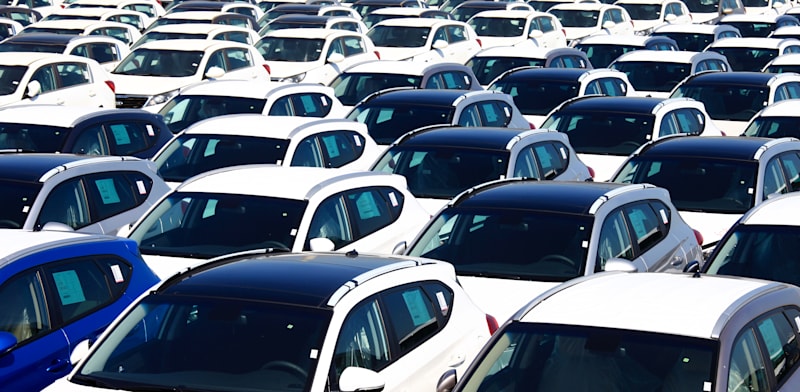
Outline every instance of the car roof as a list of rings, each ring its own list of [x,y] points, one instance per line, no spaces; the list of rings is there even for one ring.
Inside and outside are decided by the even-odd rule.
[[[666,56],[665,51],[655,50],[647,50],[643,49],[639,50],[630,51],[619,56],[614,62],[635,61],[661,62],[668,63],[680,63],[691,64],[698,61],[710,58],[717,58],[721,60],[726,60],[725,56],[716,52],[671,51],[667,52]]]
[[[796,226],[800,225],[800,197],[800,193],[790,193],[772,197],[757,205],[749,211],[740,219],[739,223],[747,225],[769,225]]]
[[[476,187],[474,191],[466,191],[452,200],[450,203],[460,208],[492,208],[526,210],[557,211],[565,213],[590,215],[592,207],[598,199],[610,192],[631,185],[627,184],[604,182],[536,181],[517,179],[498,181]],[[643,188],[642,184],[638,184],[630,189]]]
[[[769,65],[793,65],[800,64],[800,53],[787,53],[774,57],[769,63]]]
[[[437,9],[431,8],[411,7],[391,6],[386,7],[382,7],[369,12],[368,14],[385,15],[409,15],[407,16],[421,15],[427,12],[432,11],[437,11]]]
[[[95,115],[121,113],[119,109],[103,108],[83,106],[72,106],[54,105],[46,104],[45,106],[34,104],[29,105],[11,106],[0,108],[0,123],[33,124],[64,128],[72,127],[86,116]],[[46,110],[47,115],[42,115],[42,110]],[[136,108],[134,111],[139,112]]]
[[[333,88],[315,83],[274,82],[258,83],[254,83],[250,80],[238,79],[217,79],[215,80],[207,80],[181,89],[179,95],[200,95],[219,96],[240,97],[260,99],[265,99],[279,91],[289,89],[291,90],[315,92],[326,92],[333,97]]]
[[[16,229],[0,229],[0,249],[2,249],[2,253],[0,253],[0,268],[20,258],[43,250],[83,243],[89,243],[101,241],[132,241],[130,240],[123,240],[118,237],[112,236],[93,234],[88,234],[64,231],[51,231],[45,230],[33,232],[32,231]]]
[[[536,305],[524,314],[521,321],[591,326],[646,331],[710,339],[718,335],[725,322],[742,303],[777,287],[789,287],[785,284],[760,280],[720,276],[703,275],[697,279],[690,274],[645,273],[603,273],[574,281],[536,299]]]
[[[371,60],[356,64],[344,70],[345,73],[372,73],[391,74],[414,75],[423,76],[427,70],[434,69],[458,69],[465,70],[468,68],[462,64],[451,62],[427,62],[396,60]]]
[[[709,48],[723,48],[727,47],[744,48],[771,48],[778,49],[782,43],[783,43],[787,40],[796,40],[792,38],[779,38],[757,37],[731,37],[714,41],[709,44]],[[800,40],[796,43],[800,46]]]
[[[570,54],[582,55],[581,58],[586,56],[585,52],[575,48],[569,47],[555,47],[551,48],[535,47],[526,47],[524,51],[520,50],[520,48],[511,46],[496,46],[494,47],[486,48],[476,53],[473,57],[503,57],[526,58],[531,58],[544,59],[551,56]]]
[[[778,101],[766,106],[758,113],[758,117],[791,117],[796,118],[800,112],[800,100],[794,99],[787,99]]]
[[[463,24],[463,22],[453,20],[430,18],[408,17],[410,18],[396,18],[383,20],[372,26],[373,30],[377,26],[390,26],[413,27],[431,27],[446,24]]]
[[[704,72],[695,74],[690,76],[679,85],[696,84],[712,84],[729,85],[760,85],[767,86],[772,79],[787,74],[776,74],[759,72],[743,71],[734,71],[730,72]]]
[[[430,128],[417,132],[413,132],[408,134],[399,141],[399,146],[440,146],[446,148],[477,149],[488,150],[505,151],[509,149],[509,144],[514,138],[533,131],[519,129],[492,127],[442,127],[440,128]]]
[[[694,23],[684,23],[676,24],[668,23],[657,27],[654,29],[654,33],[672,32],[683,33],[690,33],[713,34],[717,33],[719,31],[739,31],[738,28],[731,25],[718,25]]]
[[[647,44],[654,41],[659,41],[670,42],[669,38],[661,36],[645,36],[635,35],[609,34],[603,35],[597,34],[599,35],[591,35],[580,39],[579,44],[600,44],[621,45],[638,46],[643,47]]]
[[[478,91],[474,91],[447,89],[402,89],[398,90],[384,90],[384,92],[373,95],[367,102],[371,104],[377,103],[390,105],[395,104],[416,104],[430,106],[453,106],[454,102],[461,97],[469,94],[474,96],[474,93],[483,93],[489,90]]]
[[[777,140],[772,138],[754,137],[699,136],[697,137],[670,137],[658,139],[639,151],[636,155],[659,156],[668,156],[701,157],[744,160],[753,161],[757,151],[768,143]]]
[[[18,34],[7,38],[3,43],[32,43],[36,44],[49,45],[53,44],[58,45],[65,45],[72,41],[85,40],[91,40],[96,37],[100,37],[102,39],[112,38],[113,37],[94,35],[90,36],[67,34],[62,34],[43,32],[34,32],[32,33]]]
[[[581,97],[566,102],[557,110],[561,111],[596,111],[626,113],[652,113],[655,107],[664,101],[664,98],[625,96],[602,96],[592,95]]]
[[[548,9],[548,12],[555,10],[583,10],[598,11],[606,9],[613,8],[621,7],[610,4],[600,3],[582,3],[559,3]]]
[[[132,26],[121,22],[116,22],[107,20],[85,19],[60,19],[56,20],[41,20],[29,25],[33,27],[52,28],[75,29],[85,29],[89,27],[98,26],[130,27],[136,29]]]
[[[81,59],[86,60],[91,60],[84,57],[51,53],[35,52],[0,52],[0,64],[5,65],[23,65],[28,66],[35,62],[42,60],[51,59],[55,62],[56,61],[68,59],[73,60],[77,60]]]
[[[329,20],[335,18],[346,18],[347,20],[358,21],[352,17],[348,17],[329,15],[318,15],[298,14],[294,14],[290,13],[288,14],[279,15],[270,22],[277,21],[287,22],[308,23],[314,23],[325,24]]]
[[[177,275],[167,281],[158,289],[159,293],[167,295],[199,295],[284,303],[316,308],[329,308],[349,291],[373,278],[401,269],[412,268],[418,265],[437,263],[432,260],[417,261],[407,257],[384,255],[372,255],[305,252],[301,254],[252,255],[208,262],[199,267]]]
[[[0,154],[0,178],[31,183],[39,182],[49,172],[56,168],[63,167],[67,167],[76,162],[85,163],[92,163],[91,159],[97,162],[107,162],[112,159],[116,161],[123,160],[119,157],[102,157],[105,158],[112,158],[97,160],[98,156],[70,154],[44,153],[8,153],[4,154]]]
[[[144,49],[167,50],[192,51],[205,51],[216,48],[235,47],[253,47],[250,45],[231,41],[219,40],[193,39],[167,39],[163,40],[156,40],[144,43],[135,48],[134,50]]]
[[[344,30],[316,28],[289,28],[283,29],[269,31],[266,35],[262,36],[262,40],[265,37],[283,37],[296,38],[319,39],[326,39],[329,37],[334,37],[344,35],[361,35],[360,33]]]
[[[503,81],[534,80],[567,81],[576,81],[583,75],[594,70],[579,68],[563,68],[549,67],[547,68],[520,68],[514,69],[505,74],[502,78]],[[608,69],[601,69],[609,72],[615,72]]]
[[[554,17],[549,13],[532,10],[515,10],[497,9],[492,10],[487,10],[479,12],[472,17],[502,18],[519,18],[528,17],[543,16],[547,16]],[[495,3],[493,0],[486,3]]]
[[[245,114],[232,114],[212,117],[196,123],[188,127],[183,133],[188,134],[235,135],[279,139],[289,139],[299,130],[314,124],[329,123],[332,128],[337,124],[344,124],[351,128],[350,124],[360,124],[365,127],[363,124],[343,119],[324,119],[313,117],[287,116],[270,116],[259,114],[247,113]],[[265,132],[265,128],[269,128],[269,132]]]
[[[250,29],[240,26],[227,25],[215,23],[180,23],[178,24],[168,24],[157,26],[147,30],[147,32],[153,32],[151,31],[162,32],[203,33],[209,33],[219,31],[246,31]]]

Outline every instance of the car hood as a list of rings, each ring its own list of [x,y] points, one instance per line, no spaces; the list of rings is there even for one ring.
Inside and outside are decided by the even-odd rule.
[[[595,27],[581,28],[583,27],[571,27],[567,28],[564,28],[565,35],[567,40],[572,40],[584,37],[602,31]]]
[[[532,299],[558,284],[557,282],[544,282],[465,276],[458,275],[458,280],[475,304],[485,312],[495,317],[500,325],[501,325]]]
[[[423,54],[429,51],[426,47],[410,48],[384,47],[377,47],[376,49],[380,54],[381,60],[405,60],[415,56]]]
[[[720,240],[728,230],[741,216],[741,214],[730,214],[683,211],[679,211],[682,218],[690,227],[700,232],[703,237],[703,247],[706,247]]]
[[[115,85],[115,93],[125,95],[141,95],[150,96],[178,89],[193,83],[201,81],[196,76],[180,77],[134,76],[136,75],[126,75],[112,74],[112,80]]]
[[[270,78],[283,78],[292,76],[307,72],[313,69],[320,67],[320,62],[315,61],[311,62],[298,62],[276,61],[267,61],[266,63],[270,69]]]
[[[665,24],[666,23],[662,21],[657,19],[655,20],[634,20],[633,25],[634,31],[641,31],[651,29],[657,26]]]
[[[492,47],[503,46],[512,46],[517,45],[529,40],[525,37],[518,36],[516,37],[494,37],[482,36],[477,38],[479,38],[481,42],[481,48],[484,49]]]
[[[529,123],[534,125],[537,129],[540,128],[545,119],[549,116],[545,115],[529,115],[523,114],[523,116]]]
[[[720,120],[712,119],[714,125],[722,131],[729,136],[736,136],[741,135],[747,126],[750,121],[736,121]]]
[[[620,166],[624,163],[628,156],[599,155],[593,154],[577,154],[580,160],[587,166],[594,170],[595,174],[594,181],[609,181],[616,172]]]

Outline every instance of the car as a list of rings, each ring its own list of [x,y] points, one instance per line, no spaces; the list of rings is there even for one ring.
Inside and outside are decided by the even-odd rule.
[[[0,17],[0,39],[4,39],[15,35],[19,33],[23,30],[24,26],[20,23],[8,18]]]
[[[708,114],[715,124],[727,134],[732,135],[739,135],[751,118],[767,105],[787,99],[800,98],[800,74],[790,73],[772,74],[768,73],[739,71],[741,72],[706,72],[693,75],[680,82],[671,93],[670,97],[688,97],[703,102]]]
[[[560,4],[577,3],[602,3],[598,0],[528,0],[527,3],[532,6],[535,10],[543,12],[547,12],[551,8],[556,5]]]
[[[409,132],[390,145],[371,167],[372,171],[395,173],[406,177],[409,189],[433,216],[448,202],[462,192],[486,182],[503,178],[522,177],[543,180],[576,181],[592,181],[592,170],[580,161],[565,134],[545,129],[527,130],[486,127],[429,127]]]
[[[58,53],[80,56],[90,58],[105,66],[112,67],[130,52],[129,46],[124,42],[108,36],[94,35],[89,36],[48,33],[26,33],[13,36],[0,41],[0,52],[35,52]]]
[[[371,94],[385,89],[399,87],[413,87],[435,89],[484,90],[481,84],[477,79],[471,68],[461,64],[450,62],[414,62],[394,60],[375,60],[355,65],[346,69],[330,83],[336,96],[349,112],[356,104]]]
[[[151,18],[145,14],[137,11],[119,9],[101,8],[71,8],[67,9],[61,9],[53,12],[45,16],[41,21],[64,20],[80,19],[87,20],[109,21],[125,23],[135,27],[141,32],[151,23]]]
[[[789,72],[800,73],[800,53],[788,53],[786,54],[777,56],[768,62],[761,71],[765,73],[780,73]]]
[[[464,63],[482,48],[476,32],[467,23],[454,20],[423,18],[397,18],[383,21],[375,24],[366,35],[374,42],[382,60],[405,60],[425,62],[448,61],[459,63]]]
[[[414,240],[404,254],[446,261],[454,264],[459,281],[476,304],[503,323],[530,299],[568,280],[605,271],[639,271],[680,272],[684,266],[702,256],[695,232],[681,218],[672,204],[667,190],[650,185],[625,185],[600,182],[509,179],[490,182],[461,193],[436,214]]]
[[[386,19],[416,17],[454,20],[453,14],[437,9],[414,7],[383,7],[370,12],[362,17],[362,20],[367,27],[370,28],[375,24]]]
[[[253,45],[261,38],[257,32],[249,28],[244,27],[211,23],[187,23],[183,24],[173,24],[158,26],[149,29],[137,40],[131,44],[131,48],[135,48],[147,42],[169,39],[196,39],[219,40],[231,41],[236,42]]]
[[[537,11],[513,10],[493,10],[489,11],[481,11],[466,21],[476,31],[483,49],[498,46],[512,46],[533,44],[538,47],[549,48],[566,47],[566,36],[557,18],[551,14]]]
[[[596,275],[553,290],[534,298],[495,334],[454,388],[455,377],[452,372],[443,373],[438,389],[458,392],[482,390],[507,390],[524,382],[533,392],[561,389],[573,391],[606,390],[648,390],[673,391],[705,390],[711,392],[755,390],[765,391],[790,390],[800,387],[796,361],[786,354],[798,348],[795,318],[800,317],[797,307],[800,289],[792,285],[753,279],[684,274],[637,274],[616,273]]]
[[[741,14],[745,13],[745,7],[742,0],[686,0],[685,3],[690,11],[693,23],[699,25],[715,25],[720,19],[726,15],[735,14]]]
[[[768,37],[777,27],[776,19],[777,15],[773,13],[763,14],[745,14],[731,14],[723,17],[716,23],[720,25],[729,25],[737,28],[743,37],[749,38],[754,37]]]
[[[368,31],[367,25],[362,21],[352,17],[346,16],[318,15],[292,14],[285,14],[277,17],[265,24],[258,34],[262,36],[271,31],[290,28],[315,28],[334,29],[351,31],[364,34]]]
[[[467,61],[466,65],[471,68],[482,86],[486,88],[498,77],[502,74],[516,68],[527,67],[562,68],[569,68],[592,69],[593,66],[586,53],[574,48],[549,48],[527,47],[523,49],[515,47],[491,47],[480,51]]]
[[[662,51],[648,50],[638,50],[622,54],[610,64],[609,68],[624,72],[635,89],[635,95],[660,97],[665,98],[669,96],[676,86],[689,76],[703,71],[730,72],[732,67],[725,55],[712,51],[704,52],[677,51],[665,56]]]
[[[777,193],[785,193],[797,190],[788,181],[798,175],[794,166],[800,157],[800,140],[793,138],[733,137],[687,137],[683,136],[652,141],[632,154],[612,178],[613,182],[632,183],[648,183],[668,189],[675,205],[685,220],[702,234],[706,248],[713,247],[733,224],[747,211]]]
[[[404,176],[366,171],[336,170],[317,167],[287,167],[266,164],[228,167],[204,173],[185,181],[142,216],[137,222],[118,234],[136,240],[148,265],[163,279],[190,266],[225,254],[269,247],[268,252],[332,251],[390,254],[401,244],[408,243],[429,219],[430,215],[408,190]],[[256,178],[264,178],[270,181],[252,181]]]
[[[345,69],[357,64],[382,58],[376,46],[368,35],[346,30],[324,29],[289,28],[269,32],[258,41],[255,46],[270,70],[271,80],[276,81],[307,82],[328,85]]]
[[[516,107],[511,96],[499,91],[474,91],[439,89],[419,89],[395,88],[382,90],[367,97],[355,106],[345,118],[366,124],[372,137],[379,146],[387,146],[407,132],[424,126],[435,125],[445,125],[499,127],[530,129],[534,126],[528,122]]]
[[[727,58],[733,71],[747,71],[758,72],[771,60],[780,55],[788,53],[796,53],[800,52],[800,40],[791,38],[784,39],[776,38],[744,38],[731,38],[712,42],[706,49],[706,51],[714,51],[722,54]]]
[[[287,4],[280,4],[268,10],[257,21],[257,30],[260,31],[270,22],[282,15],[296,14],[309,15],[332,16],[341,16],[350,17],[357,20],[361,20],[361,16],[357,11],[345,6],[339,5],[310,4],[304,3],[289,3]]]
[[[793,38],[800,39],[800,26],[794,25],[786,26],[779,27],[772,31],[768,37],[771,38]]]
[[[28,8],[32,11],[43,17],[46,16],[55,11],[61,9],[61,1],[43,0],[38,0],[34,2],[34,0],[10,0],[3,5],[5,5],[20,8]]]
[[[750,15],[774,15],[781,16],[794,7],[794,2],[785,0],[743,0],[745,7],[745,14]]]
[[[19,23],[23,26],[27,26],[35,22],[39,21],[44,17],[38,11],[26,6],[16,6],[4,5],[0,7],[0,18],[5,18],[10,19]]]
[[[455,18],[455,20],[466,22],[471,18],[478,13],[491,10],[514,11],[535,11],[533,7],[522,1],[502,1],[496,2],[492,0],[469,0],[461,2],[448,12]]]
[[[0,150],[11,150],[23,152],[66,153],[97,155],[133,156],[146,159],[151,157],[173,137],[161,116],[139,109],[124,109],[64,106],[60,105],[43,104],[41,105],[20,105],[0,109]]]
[[[729,25],[712,25],[706,24],[692,23],[690,24],[668,24],[657,27],[652,32],[651,37],[664,36],[668,37],[676,41],[678,46],[679,50],[692,51],[698,52],[703,51],[714,41],[725,38],[741,37],[741,34],[736,27]]]
[[[221,115],[253,113],[275,116],[292,116],[326,118],[343,118],[348,112],[335,95],[332,88],[313,83],[273,82],[263,84],[253,83],[247,80],[209,80],[183,88],[159,111],[171,131],[176,134],[198,121]]]
[[[85,356],[72,374],[52,385],[52,390],[90,391],[160,389],[180,385],[199,390],[259,389],[278,390],[297,389],[309,392],[371,390],[398,390],[405,387],[420,391],[433,390],[442,369],[463,370],[496,328],[496,320],[475,306],[458,283],[451,265],[430,260],[351,253],[351,255],[320,253],[266,255],[255,253],[226,257],[185,272],[159,285],[114,323]],[[135,361],[136,357],[164,359]],[[238,282],[230,286],[231,276]]]
[[[253,46],[231,41],[191,39],[177,39],[148,42],[137,47],[117,65],[110,75],[116,86],[116,94],[117,108],[143,108],[149,111],[158,112],[170,98],[175,97],[181,88],[209,78],[218,79],[245,79],[254,82],[269,82],[269,71],[260,54]]]
[[[187,128],[174,138],[152,158],[160,176],[174,188],[191,177],[213,170],[226,167],[251,164],[275,164],[281,166],[296,166],[368,170],[379,154],[378,147],[369,135],[364,124],[342,119],[326,119],[278,116],[267,116],[259,114],[235,114],[215,117],[195,124]]]
[[[635,95],[635,91],[624,72],[606,68],[590,69],[564,68],[517,68],[506,72],[493,81],[488,90],[499,91],[511,95],[517,108],[521,111],[526,120],[535,126],[539,127],[548,115],[557,107],[567,100],[580,96],[591,95],[624,96]]]
[[[740,136],[751,136],[775,138],[786,137],[791,137],[800,138],[800,116],[798,116],[800,108],[800,101],[793,99],[779,101],[766,106],[760,111],[752,117]]]
[[[167,184],[157,176],[154,163],[131,157],[101,157],[71,154],[35,153],[6,153],[0,154],[0,187],[3,191],[2,217],[0,227],[7,228],[39,231],[51,227],[62,230],[115,235],[119,229],[135,221],[152,205],[170,190]]]
[[[680,0],[618,0],[613,4],[621,6],[627,10],[633,21],[635,34],[647,36],[651,34],[654,28],[666,24],[689,24],[693,22],[689,8]]]
[[[134,241],[109,236],[45,230],[40,232],[0,229],[3,264],[0,270],[0,299],[5,304],[0,319],[0,382],[4,388],[22,391],[38,391],[71,371],[70,357],[79,341],[96,338],[124,309],[158,281],[136,250]]]
[[[366,15],[378,9],[389,7],[401,7],[424,8],[428,8],[425,1],[419,0],[359,0],[353,1],[347,0],[350,2],[349,6],[363,18]],[[343,3],[347,5],[347,1]]]
[[[221,11],[183,11],[185,12],[168,13],[154,20],[147,28],[148,30],[161,25],[191,23],[212,23],[237,26],[249,28],[255,31],[259,29],[257,21],[250,16],[231,12]]]
[[[105,8],[117,8],[131,10],[141,12],[153,19],[163,16],[166,12],[161,3],[155,0],[74,0],[67,5],[66,8],[88,8],[92,7]]]
[[[576,42],[574,47],[586,53],[591,63],[594,68],[605,68],[621,55],[631,51],[644,49],[651,50],[658,50],[675,51],[679,50],[676,41],[668,37],[658,36],[624,35],[612,35],[595,35],[586,37]]]
[[[55,104],[73,106],[88,106],[110,108],[115,108],[114,91],[115,86],[108,74],[98,62],[86,57],[62,54],[25,52],[7,52],[0,55],[0,106],[6,106],[26,104]]]
[[[241,14],[257,20],[265,13],[258,5],[246,2],[211,1],[207,0],[193,0],[191,1],[182,1],[170,7],[166,13],[174,13],[196,11],[218,11]]]
[[[626,35],[634,33],[633,20],[625,9],[618,5],[590,2],[582,3],[567,3],[555,5],[546,11],[557,17],[564,28],[568,45],[572,46],[574,42],[588,36],[599,34],[619,34]]]
[[[99,36],[106,36],[120,40],[129,46],[141,37],[141,32],[135,27],[129,24],[119,22],[107,21],[101,21],[90,19],[66,19],[62,20],[41,21],[27,26],[20,32],[24,34],[33,33],[44,33],[65,34]]]
[[[701,274],[738,276],[783,282],[794,285],[800,284],[800,272],[796,257],[798,241],[797,208],[800,198],[800,194],[791,193],[772,197],[754,207],[746,213],[730,228],[711,254],[705,261],[700,270]]]

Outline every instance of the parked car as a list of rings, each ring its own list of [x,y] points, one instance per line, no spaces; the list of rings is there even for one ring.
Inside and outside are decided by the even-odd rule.
[[[570,47],[577,40],[596,34],[620,34],[625,35],[634,33],[633,20],[625,9],[618,5],[589,2],[571,2],[556,5],[547,10],[558,18],[565,30],[567,40]]]
[[[601,34],[586,37],[576,42],[574,47],[586,53],[593,67],[598,68],[603,68],[607,67],[616,59],[627,52],[644,49],[657,51],[660,50],[675,51],[679,50],[676,41],[668,37],[658,36],[624,35],[602,35]]]
[[[523,1],[518,0],[497,2],[492,0],[466,0],[468,1],[463,1],[453,7],[449,12],[453,16],[455,20],[466,22],[478,13],[488,11],[535,11],[532,6]]]
[[[453,14],[434,8],[408,7],[383,7],[370,12],[362,17],[362,22],[367,26],[365,27],[370,28],[375,24],[381,21],[388,19],[411,17],[424,17],[442,19],[454,20]]]
[[[753,116],[741,135],[746,136],[767,137],[772,138],[791,137],[800,138],[800,105],[800,101],[790,99],[777,102],[767,106],[763,109]]]
[[[65,8],[98,7],[109,8],[113,7],[141,12],[154,19],[163,16],[166,12],[161,3],[155,0],[76,0],[72,1],[62,1],[62,3],[69,3]]]
[[[316,15],[294,14],[290,13],[288,14],[280,15],[266,23],[262,29],[257,33],[262,36],[271,31],[290,28],[316,28],[333,29],[351,31],[364,34],[368,31],[367,25],[362,21],[350,16]]]
[[[723,25],[729,25],[738,29],[743,37],[768,37],[777,27],[777,14],[773,12],[763,13],[753,13],[747,12],[748,5],[745,3],[745,13],[733,14],[723,16],[716,24]],[[747,3],[755,3],[751,0],[748,0]]]
[[[621,55],[608,66],[611,68],[625,73],[635,89],[635,95],[667,98],[678,84],[689,76],[705,71],[730,72],[732,68],[726,57],[713,51],[702,52],[679,51],[665,56],[661,51],[645,50],[638,50]]]
[[[779,38],[752,38],[745,37],[741,38],[731,38],[712,42],[706,49],[706,51],[715,51],[725,56],[728,60],[733,71],[743,71],[758,72],[771,60],[780,55],[788,53],[800,53],[800,40],[792,38],[781,39]]]
[[[730,25],[720,25],[691,23],[689,24],[668,24],[655,28],[651,36],[655,37],[660,36],[666,36],[676,41],[680,50],[693,51],[699,52],[704,50],[714,41],[725,38],[742,37],[738,29]]]
[[[718,24],[719,20],[726,15],[739,14],[745,13],[745,7],[742,0],[686,0],[685,3],[689,9],[692,20],[692,24],[713,25]]]
[[[650,185],[626,185],[595,182],[539,181],[513,179],[486,183],[457,196],[432,219],[410,245],[405,254],[447,261],[454,265],[459,280],[469,295],[481,308],[495,316],[502,324],[530,299],[564,282],[579,277],[610,270],[678,272],[691,261],[700,260],[702,256],[696,233],[684,222],[672,204],[667,190]]]
[[[170,39],[197,39],[220,40],[238,42],[251,45],[255,44],[260,38],[259,34],[255,31],[249,28],[244,27],[211,23],[187,23],[183,24],[172,24],[154,27],[148,30],[137,40],[130,45],[133,49],[147,42]]]
[[[127,44],[115,38],[99,35],[93,35],[87,36],[50,33],[26,33],[7,38],[0,42],[0,52],[36,52],[57,53],[80,56],[90,58],[105,66],[114,66],[125,56],[131,52]]]
[[[168,13],[154,20],[147,28],[148,30],[158,26],[172,24],[207,23],[230,25],[249,28],[258,31],[259,27],[256,19],[250,16],[226,11],[183,11],[185,12]]]
[[[151,24],[152,19],[144,13],[136,11],[113,8],[71,8],[67,9],[59,9],[44,16],[42,21],[65,20],[81,19],[86,20],[108,21],[124,23],[133,26],[141,32]]]
[[[693,23],[690,9],[680,0],[617,0],[613,4],[624,7],[633,20],[634,34],[646,36],[650,35],[656,27],[668,24],[689,24]]]
[[[397,18],[383,21],[375,24],[366,35],[374,42],[381,59],[392,60],[406,60],[426,62],[449,61],[463,64],[477,52],[481,49],[481,44],[475,31],[469,25],[464,22],[452,20],[425,18]]]
[[[751,279],[682,274],[617,274],[599,274],[536,297],[496,333],[455,388],[453,371],[444,375],[438,389],[458,392],[482,390],[513,390],[514,386],[523,384],[532,391],[548,391],[562,388],[572,391],[607,390],[646,390],[679,391],[702,390],[713,392],[754,390],[766,391],[791,390],[800,387],[800,375],[797,371],[798,363],[791,353],[799,349],[796,320],[800,315],[797,304],[800,299],[800,289],[792,285]]]
[[[566,36],[560,22],[554,15],[544,12],[520,10],[492,10],[488,11],[481,11],[470,18],[466,21],[476,32],[484,49],[499,46],[522,46],[529,45],[546,48],[566,47]]]
[[[442,369],[463,370],[497,326],[493,318],[475,306],[457,282],[451,265],[430,260],[357,254],[306,253],[268,256],[255,253],[224,258],[175,276],[144,296],[103,335],[72,374],[53,385],[51,391],[171,389],[175,384],[196,390],[261,390],[346,391],[399,390],[407,387],[417,391],[433,390]]]
[[[592,69],[593,65],[585,53],[575,48],[538,48],[534,47],[522,49],[513,47],[492,47],[480,51],[467,61],[466,65],[472,69],[482,86],[487,87],[500,75],[515,68],[528,67],[557,68],[571,68]]]
[[[91,19],[64,19],[62,20],[40,21],[25,27],[20,33],[24,34],[33,33],[46,33],[99,36],[106,36],[117,39],[129,46],[143,35],[138,28],[126,23],[110,21],[103,21]]]
[[[132,241],[110,236],[51,231],[33,232],[25,230],[0,229],[0,245],[3,261],[0,271],[0,299],[4,304],[0,316],[0,379],[4,389],[23,391],[38,391],[59,378],[68,374],[72,368],[70,358],[80,341],[94,339],[129,305],[141,294],[157,283],[158,279],[143,261]]]
[[[761,72],[768,73],[782,73],[789,72],[800,73],[800,53],[789,53],[777,56],[771,60],[762,68]]]

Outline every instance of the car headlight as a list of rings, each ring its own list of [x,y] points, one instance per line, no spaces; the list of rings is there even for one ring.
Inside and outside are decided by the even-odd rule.
[[[284,82],[292,82],[299,83],[305,78],[306,74],[305,72],[303,73],[279,79],[279,81]]]
[[[180,89],[170,91],[166,92],[152,96],[145,104],[144,106],[150,106],[157,105],[165,103],[175,96],[180,92]]]

